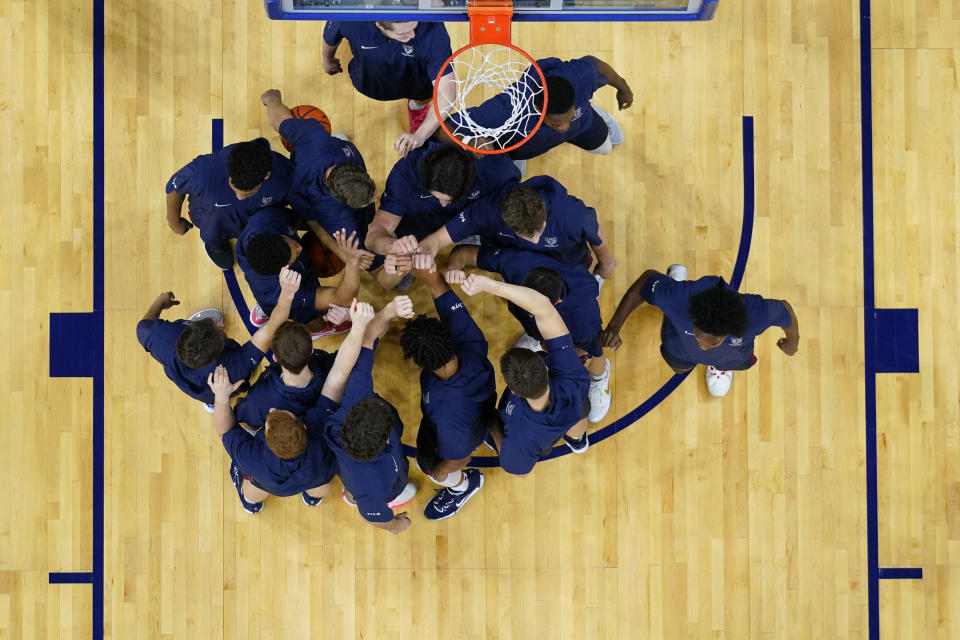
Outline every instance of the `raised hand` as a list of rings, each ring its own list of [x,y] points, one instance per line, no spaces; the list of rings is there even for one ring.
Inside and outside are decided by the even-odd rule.
[[[464,292],[471,296],[487,291],[491,291],[495,285],[495,281],[486,276],[475,274],[471,274],[464,279],[462,283],[462,288]]]
[[[413,304],[408,295],[398,295],[386,305],[386,309],[395,317],[412,318],[416,315],[413,308]]]
[[[181,303],[175,299],[175,294],[172,292],[165,292],[158,295],[154,302],[154,305],[158,305],[161,310],[165,310]]]
[[[374,253],[360,247],[360,240],[356,231],[351,232],[348,238],[345,228],[334,233],[334,237],[346,260],[363,270],[369,269],[375,257]]]
[[[408,273],[413,269],[413,261],[410,255],[400,255],[391,253],[385,257],[384,268],[386,273],[390,274],[401,275]]]
[[[284,266],[281,270],[279,276],[279,282],[281,289],[281,293],[288,296],[293,296],[299,289],[301,281],[301,274],[298,272],[291,269],[287,266]]]
[[[349,312],[350,318],[352,322],[352,330],[356,330],[362,333],[363,329],[371,322],[375,315],[374,307],[370,304],[365,302],[358,302],[355,298],[351,304]]]
[[[421,252],[420,242],[412,235],[408,235],[395,239],[392,244],[389,253],[401,255],[407,255]]]
[[[450,269],[445,272],[445,278],[447,283],[452,284],[462,284],[466,278],[466,274],[463,270],[457,269]]]
[[[241,379],[234,383],[231,383],[227,370],[223,365],[218,365],[213,372],[208,375],[207,384],[213,392],[217,401],[228,401],[234,391],[236,391],[245,381]]]
[[[622,342],[618,331],[612,330],[609,327],[600,332],[600,342],[602,346],[615,351],[621,346]]]
[[[281,96],[281,92],[276,89],[270,89],[261,94],[261,100],[262,104],[267,105],[276,102],[282,102]]]
[[[412,256],[412,267],[414,271],[421,271],[431,274],[436,272],[437,266],[432,255],[425,253],[419,253]]]
[[[331,304],[330,306],[323,316],[325,320],[333,325],[340,325],[349,318],[349,308],[335,304]]]

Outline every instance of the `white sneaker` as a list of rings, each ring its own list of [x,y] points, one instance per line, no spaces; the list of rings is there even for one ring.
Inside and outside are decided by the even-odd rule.
[[[413,499],[417,492],[417,487],[413,483],[408,482],[400,494],[395,499],[388,503],[388,506],[392,509],[400,508],[408,503]]]
[[[348,136],[345,132],[336,132],[331,134],[331,136],[347,142],[350,140]]]
[[[722,397],[726,395],[732,385],[733,371],[722,371],[708,364],[705,371],[707,387],[710,394],[715,397]]]
[[[688,274],[687,268],[685,266],[678,264],[673,264],[668,267],[666,274],[676,281],[683,281],[687,280]]]
[[[526,160],[512,160],[513,163],[517,168],[519,170],[521,179],[522,179],[525,173],[526,164]]]
[[[189,322],[195,322],[207,318],[211,318],[219,325],[223,324],[224,320],[222,313],[217,308],[208,308],[197,311],[189,317]]]
[[[543,351],[541,343],[524,332],[514,345],[514,348],[519,348],[537,352]]]
[[[588,397],[591,405],[588,417],[589,422],[593,423],[597,423],[603,420],[611,405],[611,394],[609,384],[611,369],[609,359],[607,359],[604,372],[599,379],[591,377],[591,383],[589,388]]]
[[[601,117],[607,125],[609,133],[609,138],[612,145],[615,146],[622,144],[624,140],[624,135],[622,129],[612,115],[603,109],[592,103],[591,102],[592,107]]]

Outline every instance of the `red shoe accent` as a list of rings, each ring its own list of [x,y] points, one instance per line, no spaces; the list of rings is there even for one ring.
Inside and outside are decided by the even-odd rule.
[[[348,320],[338,325],[334,325],[328,322],[325,325],[319,332],[311,332],[311,338],[315,340],[322,337],[336,335],[344,333],[350,330],[352,326],[352,322]]]
[[[429,104],[418,110],[411,109],[408,100],[407,104],[408,118],[411,134],[415,133],[419,128],[427,117],[428,111],[432,108]]]

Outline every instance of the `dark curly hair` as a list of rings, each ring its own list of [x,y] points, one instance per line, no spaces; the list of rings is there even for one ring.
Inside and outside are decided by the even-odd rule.
[[[265,440],[268,447],[278,458],[289,460],[295,458],[304,452],[308,443],[308,439],[304,423],[290,412],[284,410],[270,411],[265,420]]]
[[[354,405],[348,413],[343,423],[342,437],[346,453],[356,461],[365,462],[373,460],[383,451],[397,415],[396,410],[382,398],[374,395],[363,399]]]
[[[527,272],[524,278],[522,285],[532,289],[542,294],[548,298],[552,304],[556,305],[562,298],[564,290],[564,283],[560,275],[555,271],[546,267],[535,267]]]
[[[520,348],[511,348],[503,354],[500,360],[500,367],[504,380],[511,391],[521,397],[529,399],[541,397],[547,390],[549,383],[549,374],[545,363],[541,357],[532,351]]]
[[[247,191],[251,190],[263,183],[271,169],[272,163],[272,153],[268,144],[263,138],[234,144],[229,154],[227,165],[229,178],[236,189]]]
[[[198,369],[209,365],[215,362],[223,350],[226,338],[223,332],[211,318],[205,318],[192,323],[179,335],[176,346],[177,355],[183,364],[192,369]]]
[[[362,166],[349,162],[343,162],[334,165],[324,180],[325,184],[335,199],[353,209],[360,209],[371,203],[375,193],[375,183]]]
[[[291,249],[282,235],[268,232],[264,232],[251,237],[247,242],[245,248],[246,259],[251,268],[259,274],[266,276],[278,275],[284,266],[288,265],[293,257]]]
[[[503,219],[516,234],[528,236],[538,232],[544,227],[547,219],[547,211],[545,202],[536,190],[528,186],[519,185],[508,192],[503,198],[501,204],[501,214]]]
[[[704,332],[716,336],[722,336],[731,335],[741,337],[749,325],[749,319],[745,305],[739,293],[719,285],[702,291],[691,296],[688,300],[688,313],[693,319],[694,326]]]
[[[421,183],[427,191],[440,193],[448,196],[454,201],[459,200],[465,196],[473,185],[476,173],[474,161],[464,149],[450,145],[444,145],[429,152],[425,157],[421,166],[420,175]]]
[[[277,329],[272,342],[272,349],[277,361],[283,368],[292,373],[300,373],[308,364],[313,353],[313,347],[310,333],[306,326],[288,321]]]
[[[449,329],[439,319],[420,314],[415,318],[407,321],[401,334],[400,341],[403,352],[404,358],[412,358],[415,364],[423,369],[431,371],[441,368],[458,354],[458,344]]]
[[[575,91],[573,85],[565,78],[558,76],[546,76],[546,87],[548,96],[547,115],[557,115],[565,113],[572,109],[575,103]],[[534,104],[538,111],[541,111],[543,107],[543,92],[536,94],[534,98]]]

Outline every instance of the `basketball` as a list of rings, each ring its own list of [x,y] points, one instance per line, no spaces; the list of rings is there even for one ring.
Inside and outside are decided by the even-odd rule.
[[[323,278],[331,277],[339,273],[344,269],[345,265],[337,255],[326,248],[312,231],[308,231],[300,240],[304,250],[310,258],[318,277]]]
[[[303,119],[313,119],[319,121],[329,134],[332,130],[330,120],[324,111],[314,106],[308,105],[299,105],[292,108],[291,111],[294,118]],[[286,139],[281,136],[281,141],[284,147],[288,151],[292,151],[292,146]]]

